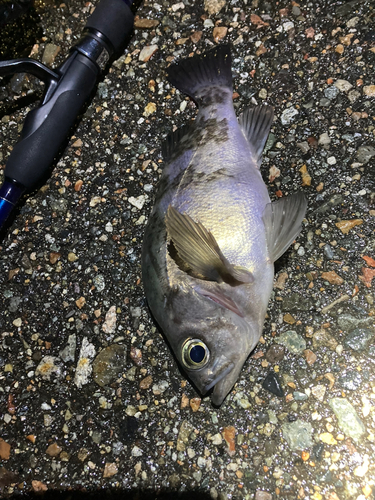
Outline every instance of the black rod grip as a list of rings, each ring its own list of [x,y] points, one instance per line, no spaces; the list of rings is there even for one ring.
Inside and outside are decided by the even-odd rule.
[[[7,162],[4,175],[15,180],[29,190],[36,188],[39,183],[45,179],[61,147],[69,136],[69,132],[84,104],[90,95],[95,85],[99,69],[79,53],[74,59],[69,74],[65,75],[60,84],[58,93],[44,105],[30,112],[26,118],[20,141],[14,147]]]

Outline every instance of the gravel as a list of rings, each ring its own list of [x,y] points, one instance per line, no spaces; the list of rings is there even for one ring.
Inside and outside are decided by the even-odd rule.
[[[362,500],[375,494],[375,410],[374,336],[375,332],[375,218],[374,51],[373,3],[369,0],[288,3],[222,0],[170,2],[160,0],[139,5],[136,27],[126,49],[103,76],[92,102],[86,107],[46,184],[26,197],[0,236],[0,497],[21,498],[61,494],[65,498],[149,498],[260,499]],[[213,408],[208,397],[201,397],[186,379],[147,308],[142,286],[140,262],[143,235],[162,168],[161,146],[168,132],[196,117],[195,105],[165,81],[167,65],[196,51],[204,52],[216,43],[214,39],[233,44],[234,105],[238,114],[248,106],[265,102],[274,106],[276,116],[260,169],[273,201],[301,189],[309,200],[301,234],[276,265],[276,279],[261,340],[246,363],[235,386],[221,408]],[[73,0],[69,2],[37,2],[28,20],[1,32],[0,49],[3,57],[31,56],[56,68],[79,37],[93,4]],[[0,80],[0,176],[29,110],[41,99],[43,88],[35,78],[21,75]],[[284,395],[264,390],[263,383],[269,373],[279,381]]]

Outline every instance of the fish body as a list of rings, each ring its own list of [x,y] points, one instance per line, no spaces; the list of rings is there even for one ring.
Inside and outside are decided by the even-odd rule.
[[[159,185],[154,206],[145,233],[142,257],[143,281],[148,304],[156,320],[166,336],[179,362],[200,393],[204,394],[213,388],[211,399],[215,405],[220,405],[236,381],[244,363],[261,336],[266,311],[273,284],[274,262],[285,250],[298,234],[307,205],[302,194],[272,204],[259,170],[262,151],[273,120],[273,109],[269,106],[261,106],[246,111],[237,119],[232,102],[232,84],[230,50],[228,46],[222,45],[205,54],[181,61],[169,69],[169,80],[197,102],[199,111],[195,121],[170,135],[163,150],[166,163]]]

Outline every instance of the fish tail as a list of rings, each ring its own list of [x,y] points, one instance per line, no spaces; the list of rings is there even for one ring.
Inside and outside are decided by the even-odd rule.
[[[184,59],[175,64],[171,65],[167,70],[167,77],[170,83],[199,103],[201,97],[202,91],[211,87],[223,87],[232,92],[231,54],[229,45],[222,44],[203,54]]]

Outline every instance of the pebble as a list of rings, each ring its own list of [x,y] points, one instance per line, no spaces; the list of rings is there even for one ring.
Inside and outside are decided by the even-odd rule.
[[[357,153],[357,159],[359,163],[364,164],[368,163],[373,156],[375,156],[375,147],[367,145],[363,145],[358,148]]]
[[[39,376],[46,380],[51,380],[51,377],[54,376],[59,379],[62,375],[62,372],[59,358],[52,356],[46,356],[42,358],[42,359],[36,369],[35,374],[37,376]]]
[[[282,428],[283,437],[287,442],[289,446],[292,450],[304,450],[311,447],[313,444],[312,436],[313,428],[311,424],[307,422],[298,419],[294,422],[287,422],[283,423]]]
[[[336,86],[330,86],[324,90],[324,93],[325,97],[331,100],[335,99],[339,93],[339,88]]]
[[[57,443],[52,443],[54,444],[49,445],[46,451],[46,454],[52,457],[56,457],[61,453],[62,449]]]
[[[163,393],[169,387],[169,383],[165,380],[161,380],[158,384],[154,384],[152,388],[153,394],[155,395],[159,395]]]
[[[137,446],[134,446],[131,452],[131,455],[134,457],[139,457],[143,455],[143,451]]]
[[[309,349],[305,349],[303,352],[304,355],[306,360],[307,364],[310,365],[314,364],[317,359],[317,357],[315,353]]]
[[[226,5],[226,0],[204,0],[204,10],[208,12],[209,16],[210,15],[218,14],[222,8]]]
[[[42,63],[48,66],[51,66],[61,49],[59,46],[49,43],[47,43],[45,47],[44,52],[42,58]]]
[[[101,274],[97,274],[99,275],[94,276],[93,280],[93,284],[96,288],[97,291],[100,292],[104,290],[105,288],[105,279],[103,275]]]
[[[139,18],[136,16],[134,20],[134,27],[138,29],[151,29],[157,26],[158,26],[159,22],[158,20],[149,19]]]
[[[363,477],[367,474],[369,467],[370,463],[369,461],[369,457],[366,453],[363,458],[363,463],[359,466],[356,467],[353,472],[355,476],[359,477]]]
[[[201,404],[201,398],[192,398],[189,403],[191,408],[193,412],[197,412]]]
[[[139,60],[143,62],[147,62],[158,49],[158,46],[156,45],[150,45],[142,48],[141,52],[139,54]]]
[[[176,447],[177,451],[185,451],[186,447],[186,446],[189,442],[189,438],[190,434],[194,431],[194,428],[192,424],[186,420],[185,419],[182,423],[178,434]]]
[[[331,142],[331,140],[328,134],[328,133],[325,132],[319,136],[318,143],[319,144],[324,146],[330,144]]]
[[[218,27],[215,27],[213,30],[213,38],[216,43],[225,38],[227,34],[229,28],[222,26]]]
[[[151,375],[149,375],[140,381],[139,386],[139,387],[141,390],[145,390],[150,388],[153,382],[153,379]]]
[[[235,453],[235,439],[236,431],[235,427],[231,426],[230,426],[223,428],[223,437],[227,444],[227,451],[230,456],[233,456]]]
[[[106,333],[111,334],[115,332],[117,319],[116,308],[116,306],[111,306],[107,312],[105,318],[105,320],[102,326],[102,330]]]
[[[322,272],[321,275],[322,279],[323,279],[327,281],[331,284],[338,285],[342,285],[340,284],[344,283],[344,279],[339,276],[335,271],[331,271],[327,272]]]
[[[346,81],[347,80],[338,79],[334,84],[337,89],[342,92],[348,92],[353,86],[350,82]]]
[[[286,331],[279,336],[277,340],[279,344],[284,345],[291,353],[295,354],[299,354],[303,352],[306,348],[306,341],[295,331]]]
[[[63,361],[66,362],[70,361],[74,362],[75,358],[76,342],[76,334],[69,335],[68,342],[64,349],[62,349],[59,353],[60,356]]]
[[[366,96],[371,97],[375,97],[375,85],[370,85],[368,86],[364,86],[363,88],[363,92]]]
[[[220,433],[218,433],[214,435],[211,440],[214,445],[218,446],[222,444],[222,437]]]
[[[283,345],[277,344],[273,344],[267,351],[265,356],[267,361],[271,363],[277,363],[281,361],[284,357],[285,353],[285,348]]]
[[[290,108],[285,109],[281,115],[280,119],[282,124],[283,125],[287,125],[291,123],[296,115],[300,114],[299,113],[297,109],[293,107],[288,107]]]
[[[343,343],[344,346],[358,352],[366,350],[370,345],[371,341],[374,336],[375,331],[365,328],[357,328],[347,335]],[[368,319],[373,319],[372,317]]]
[[[315,398],[319,400],[319,401],[323,401],[326,391],[326,386],[320,384],[311,388],[311,392]]]
[[[119,377],[125,366],[126,360],[126,350],[124,346],[119,344],[113,344],[101,350],[94,360],[92,365],[94,381],[101,387],[107,386],[114,380]]]
[[[255,494],[255,500],[272,500],[272,498],[273,498],[271,494],[265,491],[261,490],[257,490]]]
[[[283,390],[279,379],[276,374],[276,373],[271,370],[263,381],[262,386],[264,389],[279,397],[284,397],[284,390]]]
[[[104,467],[103,478],[108,478],[114,476],[118,471],[118,466],[114,463],[106,463]]]
[[[358,442],[365,433],[366,431],[365,427],[358,415],[356,411],[349,401],[345,398],[338,398],[333,398],[329,401],[329,405],[332,409],[336,416],[338,420],[338,425],[342,432],[349,437]]]
[[[146,201],[146,197],[145,195],[141,195],[136,198],[134,197],[129,197],[128,200],[130,204],[131,204],[140,210],[142,209]]]
[[[331,433],[327,432],[319,434],[319,438],[322,442],[326,444],[333,445],[337,444],[337,440],[335,439]]]
[[[293,398],[297,401],[303,401],[308,399],[308,398],[307,394],[298,391],[294,391],[293,394]]]
[[[21,327],[22,325],[22,318],[16,318],[12,323],[13,325],[17,327]]]
[[[10,446],[6,441],[1,438],[0,439],[0,458],[3,460],[8,460],[10,457],[11,444]]]
[[[155,103],[151,102],[149,103],[148,103],[144,109],[143,116],[147,117],[156,112],[157,107]]]
[[[87,337],[84,337],[83,339],[75,374],[74,382],[79,389],[84,385],[88,383],[90,374],[92,373],[92,366],[91,362],[95,356],[96,352],[94,345],[89,342]]]
[[[362,381],[362,377],[360,373],[358,371],[354,370],[349,370],[343,373],[342,373],[338,379],[338,384],[345,389],[354,391],[358,389],[361,385]]]
[[[323,347],[321,346],[327,347],[332,350],[333,350],[337,347],[338,343],[333,336],[332,336],[324,329],[320,329],[322,330],[317,330],[313,335],[313,346],[314,348]]]

